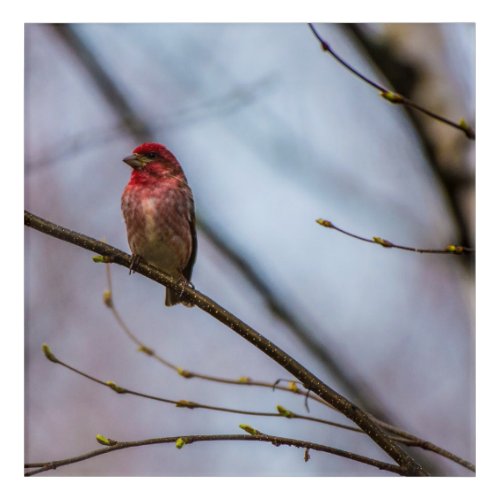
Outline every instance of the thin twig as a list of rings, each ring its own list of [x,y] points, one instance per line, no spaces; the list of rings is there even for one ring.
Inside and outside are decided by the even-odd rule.
[[[449,244],[445,249],[428,249],[412,247],[396,244],[377,236],[370,238],[368,238],[354,234],[339,227],[333,224],[331,221],[320,218],[315,221],[320,225],[327,228],[333,229],[346,235],[353,238],[366,242],[379,245],[385,248],[394,248],[402,250],[420,253],[435,254],[448,254],[463,255],[467,253],[473,253],[474,249],[458,245]]]
[[[428,475],[421,466],[404,450],[399,446],[374,422],[372,418],[346,398],[332,389],[297,361],[277,346],[255,330],[205,295],[144,262],[140,262],[136,267],[137,272],[173,290],[227,326],[271,358],[304,384],[305,388],[310,389],[359,426],[363,430],[410,475]],[[25,225],[103,256],[109,261],[130,268],[131,256],[105,243],[55,224],[25,211]]]
[[[373,416],[371,417],[380,424],[379,425],[392,434],[396,440],[407,445],[407,446],[418,447],[430,451],[446,458],[468,469],[473,472],[475,472],[476,468],[474,464],[445,449],[438,446],[431,442],[418,437],[412,434],[402,430],[397,427],[382,421]]]
[[[101,455],[123,449],[142,446],[158,444],[175,443],[178,448],[196,442],[209,441],[213,442],[220,441],[249,441],[269,442],[276,446],[285,445],[306,449],[319,451],[339,456],[385,470],[400,475],[406,475],[406,471],[402,467],[377,460],[354,453],[316,443],[265,434],[255,430],[255,434],[233,434],[211,435],[195,435],[168,437],[126,442],[118,442],[110,446],[106,446],[84,454],[70,458],[56,461],[31,463],[25,465],[25,469],[36,469],[31,471],[25,472],[25,476],[30,476],[58,468],[63,466],[82,461]]]
[[[73,372],[98,384],[106,387],[121,395],[127,394],[146,399],[173,405],[179,408],[198,409],[203,409],[228,413],[247,415],[253,416],[274,417],[293,419],[297,419],[320,423],[347,430],[358,432],[363,432],[358,428],[328,420],[310,416],[297,414],[286,409],[279,405],[277,407],[277,412],[266,412],[237,409],[204,404],[186,400],[173,400],[129,389],[114,382],[102,380],[87,373],[57,358],[47,344],[43,344],[43,351],[47,359],[56,364],[58,364]]]
[[[463,246],[473,247],[473,237],[470,226],[469,217],[464,208],[464,189],[468,187],[474,188],[474,176],[463,163],[468,155],[459,153],[460,160],[453,161],[452,165],[440,154],[435,135],[431,129],[425,125],[425,121],[421,120],[421,114],[413,109],[406,106],[405,110],[408,119],[415,132],[421,151],[427,162],[428,167],[435,177],[436,182],[442,193],[444,202],[449,206],[451,216],[458,232],[458,240],[462,242]],[[371,39],[365,32],[362,26],[355,24],[346,24],[342,26],[359,44],[373,64],[380,70],[393,87],[400,89],[403,94],[411,94],[414,85],[419,85],[420,68],[405,59],[403,64],[393,49],[386,45],[382,46]],[[472,253],[457,261],[469,272],[474,272],[474,261]],[[462,153],[465,146],[461,143],[456,146],[462,148]]]
[[[106,278],[108,289],[104,292],[103,297],[105,305],[110,309],[113,316],[122,330],[129,339],[138,347],[138,351],[143,353],[151,357],[166,367],[174,371],[179,375],[187,379],[198,379],[213,382],[232,385],[243,385],[263,387],[295,393],[299,392],[295,381],[288,381],[287,387],[277,385],[284,379],[278,379],[274,384],[269,382],[258,381],[246,376],[242,376],[238,378],[232,378],[222,377],[205,374],[190,370],[185,369],[161,356],[157,353],[155,349],[145,345],[129,328],[115,304],[113,287],[111,273],[111,267],[109,263],[105,263],[106,274]],[[320,398],[316,397],[317,401],[326,404],[329,408],[333,408]]]
[[[471,140],[475,140],[475,132],[471,126],[467,124],[465,120],[461,120],[457,123],[423,107],[414,102],[410,99],[394,91],[389,90],[382,85],[372,80],[357,70],[336,53],[324,39],[320,35],[312,23],[308,23],[309,28],[320,43],[323,50],[327,52],[349,71],[368,84],[379,91],[381,96],[390,102],[396,104],[401,104],[419,111],[431,117],[436,120],[446,124],[463,132]]]

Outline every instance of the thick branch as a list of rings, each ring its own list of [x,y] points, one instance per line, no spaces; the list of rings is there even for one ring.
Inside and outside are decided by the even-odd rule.
[[[143,262],[139,262],[136,268],[137,272],[171,289],[187,298],[195,305],[223,323],[266,354],[299,380],[307,388],[319,396],[354,422],[363,430],[390,456],[404,469],[404,473],[410,475],[427,475],[423,468],[388,437],[380,427],[373,421],[371,417],[344,397],[332,389],[280,348],[225,309],[203,294],[187,286],[155,268]],[[76,245],[104,256],[113,262],[126,267],[130,267],[131,261],[131,256],[103,242],[52,223],[25,211],[25,225],[34,228],[51,236]]]

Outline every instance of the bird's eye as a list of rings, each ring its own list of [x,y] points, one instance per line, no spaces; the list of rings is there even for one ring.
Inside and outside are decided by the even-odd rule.
[[[149,159],[152,159],[157,158],[157,153],[153,152],[148,152],[150,153],[145,153],[144,156]]]

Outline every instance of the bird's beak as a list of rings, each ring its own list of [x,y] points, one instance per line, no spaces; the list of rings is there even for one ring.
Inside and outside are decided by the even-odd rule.
[[[122,160],[134,169],[142,169],[144,165],[139,156],[135,154],[126,157]]]

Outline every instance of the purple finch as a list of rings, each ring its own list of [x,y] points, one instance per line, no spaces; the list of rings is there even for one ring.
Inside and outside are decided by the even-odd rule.
[[[131,177],[122,195],[121,206],[127,229],[128,242],[135,260],[141,258],[173,277],[182,281],[190,281],[196,255],[197,245],[193,196],[181,166],[173,154],[161,144],[153,143],[146,143],[135,148],[132,154],[122,160],[133,168]],[[168,287],[166,291],[165,305],[170,306],[183,301],[181,297]],[[184,305],[191,305],[188,301]]]

